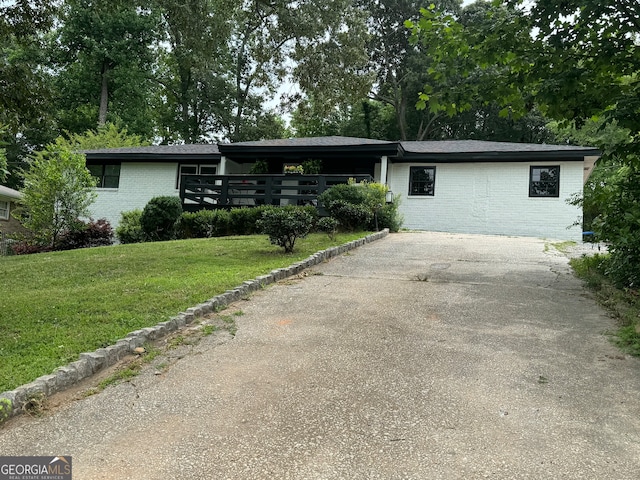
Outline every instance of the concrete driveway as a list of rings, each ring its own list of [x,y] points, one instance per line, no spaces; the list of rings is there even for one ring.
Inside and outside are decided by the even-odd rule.
[[[638,479],[640,470],[640,361],[621,354],[603,334],[615,326],[571,275],[566,258],[536,239],[426,233],[401,233],[367,245],[309,271],[304,278],[283,281],[230,308],[242,312],[234,340],[206,337],[189,353],[158,376],[151,367],[133,380],[62,408],[42,418],[19,420],[0,431],[0,454],[72,455],[76,479],[518,479]]]

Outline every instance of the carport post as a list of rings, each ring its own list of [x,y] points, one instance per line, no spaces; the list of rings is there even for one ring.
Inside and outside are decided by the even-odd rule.
[[[387,183],[388,161],[388,157],[386,156],[382,156],[381,159],[380,181],[381,184],[386,185]]]

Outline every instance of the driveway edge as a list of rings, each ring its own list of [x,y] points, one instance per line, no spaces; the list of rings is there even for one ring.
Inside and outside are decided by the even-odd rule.
[[[65,390],[88,378],[124,358],[146,342],[157,340],[190,324],[199,318],[219,310],[249,294],[276,282],[297,274],[306,269],[366,244],[386,237],[389,233],[388,228],[367,236],[335,247],[320,251],[301,261],[284,268],[274,270],[269,273],[244,282],[235,288],[214,297],[207,301],[190,308],[167,321],[129,333],[126,337],[119,340],[113,345],[90,352],[81,353],[78,360],[67,365],[59,367],[50,374],[42,376],[31,382],[10,391],[0,393],[0,425],[9,418],[24,412],[25,406],[35,399],[40,400]]]

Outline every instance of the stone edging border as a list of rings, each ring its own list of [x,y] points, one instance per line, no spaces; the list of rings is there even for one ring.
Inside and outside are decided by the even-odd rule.
[[[114,364],[148,341],[157,340],[191,323],[195,320],[237,301],[249,294],[271,284],[297,274],[307,268],[366,244],[386,237],[389,233],[388,228],[384,230],[350,242],[318,252],[304,260],[285,268],[274,270],[267,274],[245,282],[237,287],[196,306],[188,309],[167,321],[129,333],[125,338],[119,340],[113,345],[90,352],[79,354],[79,360],[58,368],[51,374],[42,376],[31,382],[10,391],[0,393],[0,424],[10,417],[20,414],[27,403],[36,396],[46,397],[62,391]]]

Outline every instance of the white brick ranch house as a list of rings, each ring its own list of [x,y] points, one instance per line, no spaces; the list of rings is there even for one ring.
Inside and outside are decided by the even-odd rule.
[[[182,196],[185,208],[222,208],[263,203],[286,204],[299,193],[313,195],[313,188],[352,177],[369,177],[388,186],[400,199],[405,228],[447,232],[529,236],[581,241],[581,227],[575,224],[582,216],[581,209],[566,202],[573,194],[580,194],[601,152],[589,147],[528,144],[481,141],[408,141],[394,142],[346,137],[315,137],[210,145],[185,145],[121,148],[85,151],[88,167],[99,179],[98,198],[92,209],[93,218],[106,218],[115,226],[119,222],[121,212],[143,207],[153,196],[164,195]],[[321,175],[283,176],[283,166],[301,164],[309,160],[321,160]],[[256,161],[266,170],[259,175],[249,174]]]

